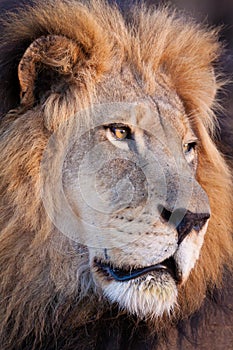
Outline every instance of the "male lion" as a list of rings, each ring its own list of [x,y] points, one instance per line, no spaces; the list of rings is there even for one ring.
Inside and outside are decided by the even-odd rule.
[[[207,320],[207,325],[197,339],[198,349],[230,349],[232,342],[232,322],[218,309],[213,315],[211,306],[218,290],[223,286],[226,293],[229,282],[233,248],[232,237],[232,184],[229,168],[214,142],[216,119],[214,112],[216,92],[223,84],[215,74],[213,65],[222,51],[214,30],[208,30],[182,18],[164,8],[152,10],[137,6],[124,16],[118,9],[102,1],[49,0],[33,4],[5,17],[0,47],[1,87],[1,157],[0,161],[1,225],[0,263],[1,269],[0,349],[5,350],[60,349],[163,349],[166,336],[169,349],[192,348],[192,344],[182,340],[181,334],[191,335],[188,324],[201,330]]]

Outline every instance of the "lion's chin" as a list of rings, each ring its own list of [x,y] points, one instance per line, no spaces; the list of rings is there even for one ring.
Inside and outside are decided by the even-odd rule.
[[[104,295],[113,303],[117,302],[120,308],[124,309],[142,319],[153,319],[162,316],[164,313],[171,314],[177,302],[177,286],[175,281],[169,273],[166,272],[156,273],[157,274],[150,273],[144,276],[125,282],[118,282],[114,280],[103,286]]]
[[[165,313],[170,315],[176,305],[177,297],[177,286],[180,282],[180,275],[175,261],[173,257],[171,257],[162,262],[151,266],[123,268],[124,267],[115,267],[110,263],[95,259],[93,265],[93,270],[96,281],[103,291],[104,294],[111,303],[117,303],[121,309],[127,310],[129,313],[133,314],[142,319],[152,319],[160,317]]]

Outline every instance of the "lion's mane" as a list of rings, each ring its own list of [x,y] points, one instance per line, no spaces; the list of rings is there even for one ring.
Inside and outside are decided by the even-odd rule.
[[[214,79],[212,65],[218,58],[221,48],[216,38],[216,31],[210,31],[182,18],[167,9],[147,10],[142,6],[132,10],[125,20],[117,9],[99,1],[85,2],[51,0],[47,3],[42,1],[5,18],[0,46],[0,84],[1,116],[0,191],[1,195],[0,240],[0,346],[2,350],[25,349],[69,349],[86,349],[111,347],[111,343],[123,350],[122,339],[131,337],[135,329],[138,335],[150,326],[148,341],[157,337],[151,330],[166,329],[196,311],[214,288],[221,288],[224,270],[231,269],[233,246],[231,235],[233,216],[232,183],[229,169],[214,142],[216,119],[213,110],[215,106],[215,93],[223,85],[219,78]],[[179,296],[180,307],[172,320],[164,319],[153,325],[140,322],[118,310],[116,305],[110,306],[107,302],[96,297],[85,253],[76,261],[77,252],[65,237],[61,235],[49,220],[41,201],[39,176],[41,159],[52,130],[69,116],[91,103],[91,97],[94,93],[96,84],[104,77],[104,73],[119,68],[128,61],[145,82],[148,93],[153,92],[154,82],[150,75],[151,68],[154,72],[163,69],[171,80],[184,105],[193,127],[201,142],[197,179],[208,195],[211,208],[211,218],[199,261]],[[52,89],[39,103],[28,106],[20,104],[20,96],[17,67],[24,53],[31,43],[39,37],[53,34],[65,36],[81,46],[81,55],[85,60],[85,67],[80,66],[80,74],[70,78],[69,84]],[[49,64],[55,67],[65,58],[61,56],[57,60],[53,58]]]

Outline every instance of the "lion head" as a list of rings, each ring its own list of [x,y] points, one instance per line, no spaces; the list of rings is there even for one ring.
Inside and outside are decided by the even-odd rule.
[[[16,341],[24,349],[40,346],[57,329],[73,327],[77,329],[90,322],[98,323],[105,311],[117,307],[117,315],[126,314],[149,323],[157,330],[189,315],[200,307],[208,290],[216,286],[220,287],[224,268],[230,266],[232,257],[232,183],[228,167],[214,143],[215,117],[214,112],[216,91],[222,86],[212,67],[221,50],[215,32],[186,21],[164,8],[152,12],[142,7],[133,8],[127,19],[115,8],[101,1],[82,2],[50,0],[19,11],[4,22],[4,33],[1,43],[0,61],[2,82],[1,95],[1,228],[1,294],[6,301],[1,304],[1,321],[2,349],[12,349]]]

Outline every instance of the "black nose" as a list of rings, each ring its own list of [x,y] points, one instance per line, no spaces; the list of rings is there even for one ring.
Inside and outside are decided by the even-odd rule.
[[[181,208],[177,209],[172,212],[168,210],[160,204],[159,209],[160,213],[161,211],[161,217],[167,222],[172,225],[177,229],[178,235],[178,244],[180,244],[184,239],[193,229],[199,232],[202,228],[208,219],[209,219],[210,215],[209,213],[193,213],[190,211],[183,208]]]

